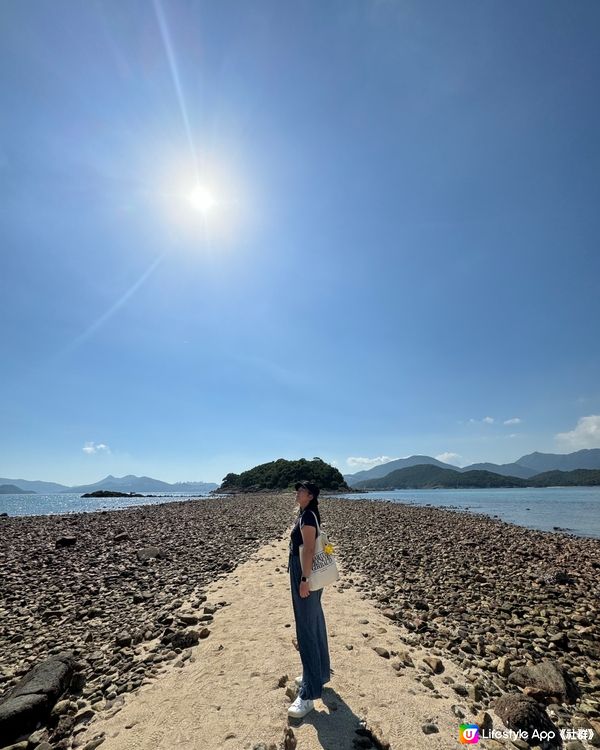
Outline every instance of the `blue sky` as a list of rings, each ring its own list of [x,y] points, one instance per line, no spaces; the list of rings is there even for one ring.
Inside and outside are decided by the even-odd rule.
[[[462,466],[475,461],[509,462],[530,451],[566,452],[600,445],[600,252],[598,101],[600,6],[597,2],[353,2],[73,2],[7,0],[0,5],[0,78],[3,102],[0,123],[0,379],[0,476],[78,483],[126,473],[145,474],[169,481],[220,481],[225,474],[275,459],[321,456],[347,473],[414,453],[442,456]]]

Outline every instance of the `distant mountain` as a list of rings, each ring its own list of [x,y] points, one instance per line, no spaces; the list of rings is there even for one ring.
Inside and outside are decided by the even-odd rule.
[[[539,474],[527,479],[502,475],[484,470],[456,471],[427,464],[397,470],[381,478],[363,481],[354,485],[354,489],[374,490],[456,488],[532,487],[565,486],[593,486],[600,485],[600,470],[577,470],[570,472],[555,471]]]
[[[170,484],[150,477],[144,476],[127,475],[120,478],[109,475],[95,484],[70,487],[67,491],[82,493],[93,492],[97,490],[112,490],[122,492],[174,492],[207,493],[219,486],[215,483],[190,482]]]
[[[558,471],[559,470],[537,474],[527,481],[532,486],[540,487],[563,486],[596,486],[600,485],[600,470],[580,469],[566,472]]]
[[[427,464],[423,464],[394,471],[381,478],[362,481],[354,485],[355,489],[381,490],[404,489],[464,488],[519,487],[527,486],[527,480],[514,477],[507,477],[487,471],[480,471],[462,472]]]
[[[50,482],[26,480],[22,479],[14,479],[0,478],[0,484],[14,484],[18,489],[28,493],[39,493],[43,494],[50,493],[60,493],[70,491],[69,487],[61,484]]]
[[[0,494],[29,494],[27,490],[24,490],[12,484],[0,484]]]
[[[17,488],[9,494],[37,493],[41,494],[64,493],[81,493],[104,489],[125,492],[172,492],[207,493],[219,486],[215,483],[197,482],[180,482],[172,484],[144,476],[140,477],[133,475],[128,475],[120,478],[109,475],[95,484],[71,486],[48,482],[17,479],[8,479],[0,478],[0,484],[10,484]]]
[[[568,454],[548,454],[536,452],[523,456],[515,462],[524,467],[532,469],[537,473],[556,470],[563,471],[570,471],[578,469],[600,469],[600,448],[594,449],[584,449]]]
[[[478,470],[488,471],[505,476],[512,476],[526,479],[532,477],[537,473],[535,469],[529,468],[518,463],[512,463],[499,465],[492,463],[480,463],[472,464],[456,470],[463,472]]]
[[[569,454],[547,454],[536,452],[523,456],[513,463],[497,464],[489,462],[472,464],[461,468],[440,461],[432,457],[418,455],[381,464],[371,469],[344,475],[347,484],[352,487],[357,487],[358,483],[373,479],[383,478],[394,471],[418,465],[431,465],[463,473],[474,471],[486,471],[504,476],[525,479],[529,479],[540,473],[558,470],[564,472],[582,469],[600,470],[600,449],[585,449]]]
[[[343,475],[343,477],[349,486],[354,487],[360,482],[384,477],[394,471],[414,466],[427,464],[457,471],[461,471],[458,467],[442,462],[432,457],[419,455],[414,455],[407,458],[399,459],[378,465],[368,470],[363,470],[356,473]]]

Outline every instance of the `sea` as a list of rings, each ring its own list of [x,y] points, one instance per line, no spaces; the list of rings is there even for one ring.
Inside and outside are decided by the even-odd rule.
[[[546,531],[560,531],[583,537],[600,538],[600,487],[550,487],[542,488],[448,489],[414,490],[400,490],[343,495],[343,497],[387,500],[411,505],[453,508],[486,515],[531,529]]]
[[[561,531],[583,537],[600,538],[600,487],[553,487],[545,488],[449,489],[425,490],[403,490],[356,493],[337,496],[353,499],[385,500],[413,505],[452,508],[483,514],[528,528],[546,531]],[[119,498],[82,498],[80,493],[46,494],[12,494],[0,495],[0,513],[6,513],[10,516],[25,516],[89,512],[101,510],[111,510],[208,497],[208,494],[153,493],[153,497]]]
[[[22,494],[0,494],[0,513],[6,513],[10,516],[50,515],[120,509],[208,497],[208,494],[171,493],[149,492],[147,497],[83,498],[80,493]]]

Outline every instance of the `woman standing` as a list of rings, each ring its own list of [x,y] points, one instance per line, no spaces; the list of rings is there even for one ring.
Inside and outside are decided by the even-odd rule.
[[[298,645],[303,668],[303,675],[295,680],[300,686],[297,698],[288,709],[288,716],[295,718],[301,718],[314,708],[313,700],[321,698],[323,684],[330,680],[330,661],[325,620],[321,604],[322,589],[310,591],[308,579],[311,574],[317,534],[317,520],[320,527],[321,521],[318,506],[319,487],[314,482],[302,481],[295,484],[297,502],[299,506],[298,517],[291,533],[289,562],[288,566]],[[302,555],[300,555],[299,546],[303,545]]]

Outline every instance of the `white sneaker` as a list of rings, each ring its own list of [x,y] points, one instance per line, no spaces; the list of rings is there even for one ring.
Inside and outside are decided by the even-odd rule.
[[[301,675],[295,678],[295,684],[298,688],[301,686],[303,678],[303,675]]]
[[[307,699],[306,701],[298,696],[288,709],[288,716],[295,718],[302,718],[312,710],[314,709],[314,705],[313,700]]]

